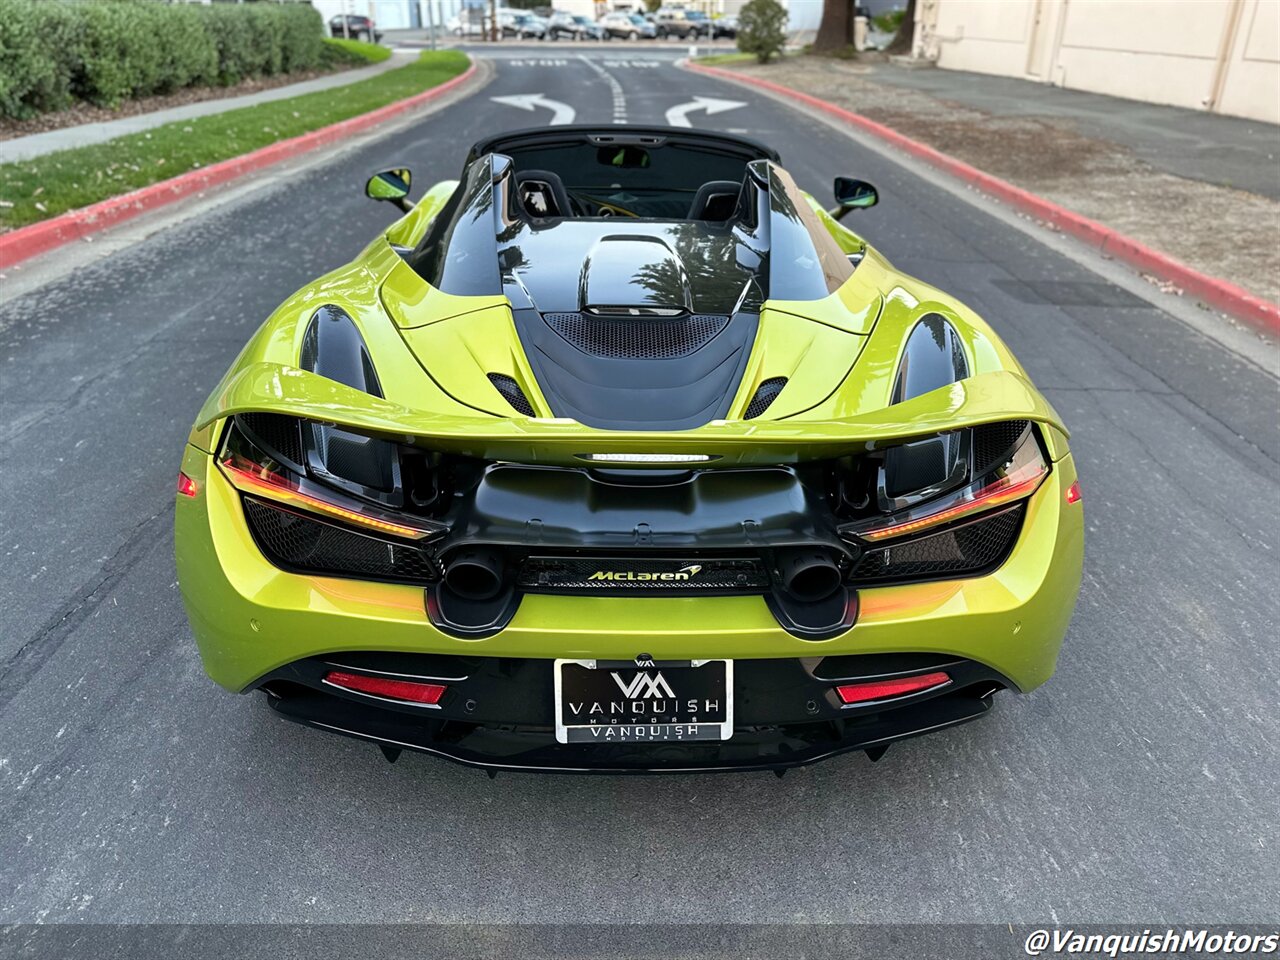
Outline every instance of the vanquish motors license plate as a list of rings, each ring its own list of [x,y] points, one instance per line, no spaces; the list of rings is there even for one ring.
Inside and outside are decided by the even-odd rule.
[[[556,660],[554,666],[557,740],[562,743],[598,743],[727,740],[732,735],[732,660],[669,661],[649,661],[642,667],[631,661]]]

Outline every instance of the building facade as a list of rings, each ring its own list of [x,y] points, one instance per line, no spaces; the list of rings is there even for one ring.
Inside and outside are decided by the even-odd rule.
[[[917,0],[914,55],[935,61],[938,67],[1031,79],[1063,87],[1280,123],[1280,3],[1275,0],[1106,0]]]
[[[395,29],[426,29],[433,20],[438,24],[446,23],[464,7],[480,1],[487,10],[488,0],[310,0],[326,20],[340,13],[358,14],[372,17],[380,30]],[[643,0],[545,0],[545,5],[566,13],[586,15],[595,19],[612,9],[644,11],[646,6]],[[778,0],[788,11],[788,29],[792,32],[816,30],[821,17],[823,0]],[[709,15],[736,15],[747,0],[676,0],[672,5],[701,10]],[[500,0],[496,5],[503,8],[507,3]]]
[[[355,14],[372,17],[379,30],[398,29],[426,29],[434,19],[435,23],[442,24],[456,16],[461,8],[466,5],[465,0],[312,0],[312,6],[319,11],[326,21],[339,13]]]

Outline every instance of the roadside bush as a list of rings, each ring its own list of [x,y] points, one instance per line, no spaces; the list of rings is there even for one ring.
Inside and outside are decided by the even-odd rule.
[[[892,34],[897,32],[902,23],[905,18],[906,9],[897,9],[875,16],[872,20],[873,24],[879,31]]]
[[[78,99],[104,106],[117,106],[122,100],[215,83],[232,84],[250,77],[315,69],[327,64],[321,16],[308,3],[217,4],[211,6],[143,0],[0,0],[0,115],[17,118],[65,108]]]
[[[323,60],[326,64],[339,65],[365,65],[383,62],[391,57],[392,51],[384,46],[350,39],[325,37],[324,42]]]
[[[760,63],[766,63],[774,56],[782,52],[786,39],[787,11],[775,0],[749,0],[738,13],[739,27],[737,37],[737,47],[741,52],[754,54]]]
[[[64,109],[73,102],[72,82],[80,62],[82,39],[82,24],[69,9],[59,4],[34,4],[0,0],[0,116],[27,117],[39,112]]]

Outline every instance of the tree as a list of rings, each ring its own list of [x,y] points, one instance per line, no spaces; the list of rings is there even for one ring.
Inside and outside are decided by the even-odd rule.
[[[895,55],[911,53],[914,39],[914,27],[916,0],[907,0],[905,11],[897,32],[894,38],[885,49],[887,53]]]
[[[854,0],[824,0],[822,18],[812,48],[813,54],[828,55],[842,53],[847,50],[853,41]]]
[[[787,11],[775,0],[750,0],[739,10],[738,19],[737,48],[742,52],[754,54],[760,63],[765,63],[783,50],[786,40]]]

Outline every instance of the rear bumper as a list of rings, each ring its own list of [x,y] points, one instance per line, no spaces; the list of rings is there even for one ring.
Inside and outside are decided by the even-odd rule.
[[[429,622],[421,587],[287,573],[265,560],[249,533],[238,494],[200,449],[188,446],[182,469],[199,484],[196,497],[179,497],[176,512],[177,565],[183,597],[206,670],[215,681],[234,691],[250,690],[272,672],[297,661],[351,650],[509,658],[568,658],[630,660],[642,651],[662,660],[729,658],[734,661],[879,653],[929,653],[972,660],[991,669],[1024,692],[1050,677],[1078,592],[1083,548],[1083,522],[1080,504],[1066,505],[1063,492],[1077,478],[1070,456],[1063,457],[1029,503],[1019,540],[1003,566],[986,576],[859,590],[858,620],[852,628],[826,640],[805,640],[783,630],[761,596],[676,597],[528,595],[508,626],[492,636],[470,640],[442,633]]]
[[[551,660],[341,653],[291,663],[260,682],[278,714],[305,725],[375,743],[387,750],[414,750],[482,768],[550,772],[639,773],[786,769],[854,750],[877,752],[896,741],[977,719],[990,708],[994,692],[1009,685],[998,673],[973,661],[927,655],[834,657],[804,661],[793,659],[739,661],[734,675],[734,735],[727,741],[589,744],[559,744],[554,735],[553,664]],[[448,690],[438,707],[395,704],[325,685],[324,674],[333,669],[399,677],[449,678]],[[948,687],[875,705],[844,706],[834,694],[834,682],[912,675],[944,669],[953,680]]]

